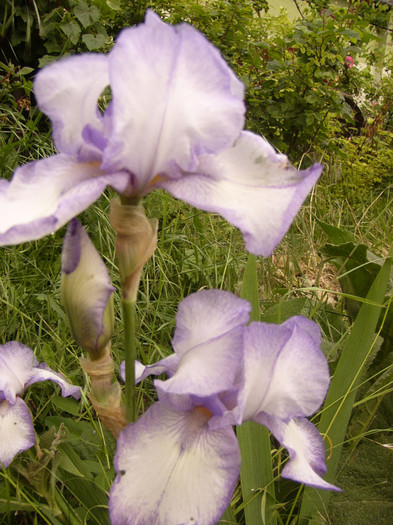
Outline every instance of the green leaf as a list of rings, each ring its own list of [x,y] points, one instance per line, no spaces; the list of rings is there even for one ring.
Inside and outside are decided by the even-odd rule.
[[[76,17],[82,25],[85,28],[89,27],[97,21],[98,21],[100,17],[100,13],[97,7],[93,5],[89,7],[84,1],[80,1],[78,5],[74,9],[74,13]]]
[[[324,222],[315,217],[317,223],[325,233],[328,237],[330,243],[337,245],[353,241],[354,239],[353,235],[346,231],[342,229]]]
[[[346,433],[363,367],[376,342],[375,333],[379,317],[389,280],[392,263],[392,257],[388,257],[373,283],[367,296],[368,300],[381,305],[363,303],[343,350],[335,371],[325,402],[318,427],[322,435],[328,436],[331,447],[331,456],[328,462],[328,473],[324,478],[329,482],[334,483],[342,448]],[[325,516],[331,492],[319,490],[307,487],[304,493],[303,502],[300,513],[299,525],[307,525],[311,516],[319,514]]]
[[[76,45],[78,43],[81,32],[81,29],[79,25],[76,21],[72,20],[72,21],[65,23],[61,24],[60,27],[64,34],[68,37],[72,44]]]
[[[263,314],[261,318],[262,321],[268,323],[274,323],[278,324],[283,322],[293,316],[298,315],[304,315],[304,309],[309,299],[303,297],[301,298],[294,298],[279,302],[266,310]]]
[[[105,36],[100,34],[94,35],[90,34],[86,34],[82,36],[82,40],[84,44],[85,44],[89,51],[91,51],[104,48],[106,40]]]
[[[272,513],[272,508],[275,503],[270,438],[269,432],[266,428],[251,421],[249,421],[237,428],[237,435],[241,452],[242,463],[241,468],[241,486],[244,501],[248,501],[244,508],[247,525],[262,525],[262,489],[267,489],[268,493],[265,510],[266,522],[273,525],[276,521]],[[247,263],[243,281],[241,296],[252,304],[251,320],[255,321],[259,320],[259,305],[257,272],[255,255],[250,254]]]

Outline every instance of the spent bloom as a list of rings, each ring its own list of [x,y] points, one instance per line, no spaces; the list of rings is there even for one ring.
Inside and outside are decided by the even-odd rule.
[[[90,53],[64,58],[46,67],[35,76],[34,91],[39,107],[51,120],[57,154],[19,167],[10,182],[0,178],[0,245],[13,244],[40,238],[55,231],[94,202],[106,187],[110,186],[129,201],[136,202],[153,188],[163,188],[175,196],[201,209],[218,213],[242,231],[248,251],[268,256],[285,234],[302,203],[321,174],[322,167],[317,164],[302,172],[290,166],[286,157],[275,152],[271,145],[258,135],[243,130],[245,109],[244,87],[217,50],[202,34],[187,24],[173,26],[163,23],[155,13],[148,10],[144,24],[122,31],[109,54]],[[98,109],[98,98],[109,85],[111,93],[111,102],[103,113]]]
[[[36,382],[48,380],[55,382],[61,387],[63,397],[72,396],[77,399],[80,397],[80,388],[68,383],[62,375],[54,372],[44,363],[39,364],[31,349],[20,343],[13,341],[0,346],[0,464],[7,468],[17,454],[30,448],[35,444],[35,437],[32,418],[29,408],[21,398],[26,388]]]
[[[279,325],[254,322],[247,326],[251,304],[228,292],[203,289],[180,302],[173,342],[174,353],[155,364],[146,367],[137,363],[137,380],[166,372],[169,379],[155,381],[158,399],[137,422],[127,426],[120,434],[115,461],[117,475],[110,493],[110,514],[113,525],[174,524],[215,525],[229,503],[240,472],[240,451],[233,427],[249,419],[265,425],[290,453],[282,473],[284,477],[322,489],[339,490],[321,478],[326,471],[324,443],[315,426],[306,419],[319,408],[326,394],[330,380],[327,362],[320,349],[320,328],[307,318],[296,316]]]

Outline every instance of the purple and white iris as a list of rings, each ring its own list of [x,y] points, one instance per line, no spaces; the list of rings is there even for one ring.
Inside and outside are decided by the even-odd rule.
[[[137,422],[126,427],[120,435],[115,460],[117,475],[110,494],[110,514],[113,525],[140,525],[153,522],[157,525],[181,524],[215,525],[230,501],[240,470],[240,452],[233,427],[249,419],[267,426],[282,445],[289,450],[289,457],[281,476],[319,488],[340,490],[320,478],[326,471],[324,443],[316,427],[305,418],[313,414],[323,402],[330,380],[327,362],[320,349],[321,336],[318,325],[300,316],[293,317],[281,325],[254,322],[247,326],[251,304],[228,292],[213,290],[192,294],[180,303],[173,343],[174,354],[150,366],[137,365],[138,381],[152,374],[167,373],[169,380],[155,380],[159,400],[147,410]]]
[[[79,400],[80,394],[80,388],[68,383],[61,374],[55,373],[44,363],[39,364],[31,349],[24,345],[17,342],[9,342],[0,346],[0,464],[7,468],[17,454],[30,448],[35,444],[35,438],[32,417],[29,409],[21,397],[28,386],[41,381],[50,380],[60,385],[63,397],[72,396]]]
[[[54,156],[29,163],[17,169],[11,182],[0,178],[0,245],[14,244],[42,237],[56,230],[97,200],[107,185],[125,196],[138,199],[154,188],[163,188],[175,196],[201,209],[219,213],[242,231],[248,251],[268,256],[285,234],[304,200],[321,174],[322,167],[317,164],[302,172],[289,165],[286,156],[278,154],[262,137],[243,130],[245,109],[244,100],[244,87],[216,49],[196,30],[187,24],[172,26],[165,24],[151,11],[147,11],[145,24],[123,30],[109,55],[89,53],[62,59],[39,72],[33,85],[39,107],[52,120],[54,140],[58,153]],[[98,110],[98,99],[107,86],[111,89],[112,101],[103,114]]]

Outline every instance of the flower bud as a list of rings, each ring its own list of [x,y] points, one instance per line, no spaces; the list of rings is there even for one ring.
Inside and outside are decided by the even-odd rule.
[[[114,322],[113,305],[113,293],[115,289],[111,284],[107,270],[97,251],[83,228],[77,219],[73,219],[69,224],[63,245],[62,258],[62,270],[61,291],[62,299],[70,324],[73,335],[77,343],[88,352],[91,360],[100,359],[112,335]]]
[[[112,199],[111,204],[110,218],[113,228],[117,231],[116,252],[118,259],[122,288],[123,299],[135,303],[143,266],[153,254],[156,248],[158,223],[158,219],[147,219],[142,205],[135,205],[121,204],[118,199]]]

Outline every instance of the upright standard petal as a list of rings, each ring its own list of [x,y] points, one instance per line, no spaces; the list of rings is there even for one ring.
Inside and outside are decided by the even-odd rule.
[[[299,316],[290,319],[281,325],[261,323],[251,323],[245,330],[244,348],[245,356],[245,383],[243,393],[243,420],[254,419],[261,412],[283,419],[287,421],[294,417],[310,416],[319,408],[325,397],[330,381],[329,371],[327,361],[320,349],[320,337],[318,325],[307,319]]]
[[[67,57],[57,61],[43,68],[37,75],[34,82],[34,91],[39,107],[51,120],[53,128],[53,138],[58,151],[75,157],[79,160],[100,160],[101,152],[95,147],[86,143],[82,137],[83,130],[88,126],[98,132],[104,133],[103,120],[98,108],[98,97],[109,83],[108,60],[107,55],[89,53],[83,55]]]
[[[244,121],[243,85],[236,77],[215,47],[207,41],[203,35],[187,24],[172,26],[165,24],[151,11],[147,11],[145,23],[137,27],[123,30],[109,56],[110,82],[113,98],[111,111],[109,144],[104,153],[104,169],[117,170],[126,168],[135,175],[134,195],[144,193],[148,185],[156,175],[173,175],[172,169],[174,164],[184,170],[191,170],[196,168],[196,156],[205,153],[214,153],[230,146],[241,131]]]
[[[35,436],[31,414],[23,399],[17,398],[15,404],[11,405],[6,401],[0,401],[0,464],[7,468],[17,454],[30,448],[35,444]]]
[[[238,326],[242,326],[248,323],[251,306],[249,302],[236,296],[230,292],[219,290],[201,290],[183,299],[179,305],[176,320],[176,327],[172,343],[173,348],[178,356],[181,356],[190,349],[206,342],[210,341],[227,333]]]
[[[13,405],[16,401],[16,396],[23,394],[26,384],[31,377],[32,369],[39,363],[30,348],[18,342],[12,341],[0,346],[0,400],[4,399]]]
[[[260,137],[252,133],[244,131],[230,147],[216,155],[204,155],[200,157],[198,166],[176,179],[158,179],[156,186],[163,188],[176,197],[204,210],[218,213],[241,230],[246,243],[247,250],[258,255],[269,256],[288,230],[302,204],[321,174],[323,167],[317,164],[304,171],[299,171],[289,165],[286,156],[276,154],[270,144]]]
[[[115,289],[112,285],[105,265],[87,234],[77,219],[73,219],[68,227],[64,242],[62,256],[62,271],[61,292],[63,301],[75,340],[83,349],[89,352],[91,359],[98,359],[112,337],[114,319],[112,295]]]
[[[158,402],[151,407],[135,424],[131,424],[123,430],[119,438],[115,462],[117,476],[111,490],[109,503],[111,523],[115,525],[144,525],[148,524],[163,525],[215,525],[230,501],[240,471],[240,459],[237,441],[231,426],[217,430],[211,430],[207,424],[210,415],[208,410],[198,407],[188,413],[180,413]]]
[[[5,184],[0,184],[0,245],[9,245],[40,238],[55,231],[98,199],[105,187],[109,184],[118,191],[123,193],[129,182],[129,174],[124,172],[107,175],[101,171],[98,162],[77,162],[67,155],[56,155],[51,157],[30,163],[17,169],[12,180]]]

